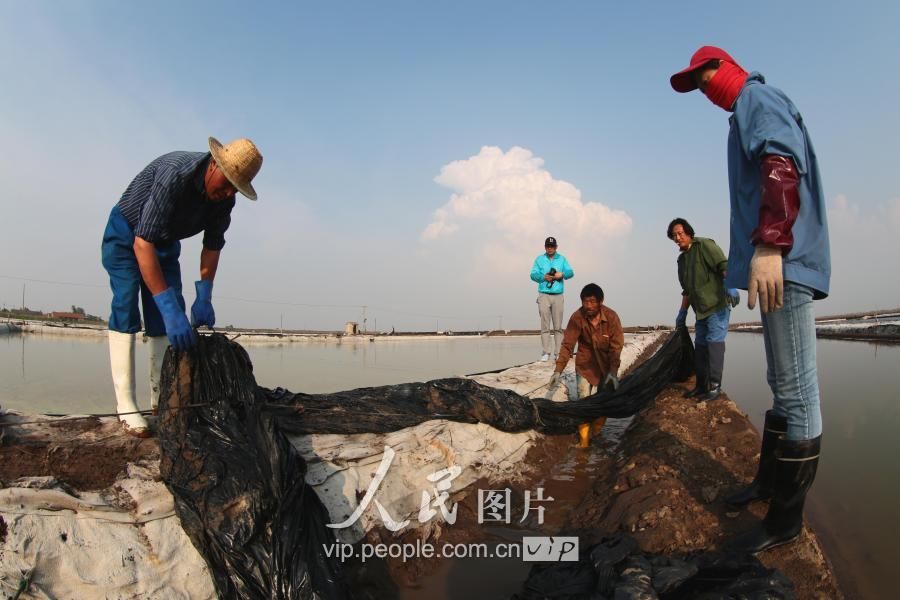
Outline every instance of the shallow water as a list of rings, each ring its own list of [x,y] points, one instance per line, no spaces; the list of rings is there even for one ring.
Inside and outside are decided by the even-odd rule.
[[[338,342],[333,341],[268,345],[250,344],[245,347],[253,363],[255,377],[259,385],[272,388],[282,387],[294,392],[319,393],[449,377],[504,368],[534,361],[541,355],[540,340],[533,336],[515,337],[451,338],[436,340],[421,339]],[[87,337],[13,334],[0,336],[0,406],[31,413],[96,413],[113,411],[115,403],[109,366],[106,337]],[[136,347],[137,396],[140,407],[148,409],[147,343],[138,343]]]
[[[876,345],[871,343],[820,339],[816,345],[823,419],[822,451],[816,479],[809,496],[806,515],[813,525],[835,570],[846,597],[879,599],[896,597],[895,568],[900,562],[900,523],[895,512],[900,496],[900,468],[897,463],[900,450],[900,345]],[[762,336],[757,334],[730,334],[727,339],[725,390],[750,416],[757,428],[761,429],[765,411],[771,407],[771,395],[765,380],[765,361]]]
[[[886,598],[895,596],[892,570],[900,561],[900,523],[894,511],[900,496],[900,472],[895,459],[900,453],[900,347],[820,339],[817,347],[824,421],[823,449],[818,475],[810,496],[807,514],[823,542],[848,598]],[[299,344],[248,347],[259,385],[313,393],[430,379],[501,368],[533,361],[540,355],[540,341],[535,337]],[[28,412],[110,412],[114,405],[105,339],[0,335],[0,406]],[[489,587],[493,596],[507,596],[518,591],[529,566],[517,561],[472,560],[446,562],[416,589],[401,590],[402,598],[475,598]],[[766,382],[762,336],[756,334],[731,333],[727,342],[725,389],[760,428],[764,411],[772,405]],[[548,476],[547,487],[584,485],[593,477],[595,460],[578,461],[565,459]],[[146,346],[140,343],[136,352],[139,373],[145,370]],[[146,377],[138,377],[139,398],[146,398]],[[591,451],[605,452],[602,445]]]

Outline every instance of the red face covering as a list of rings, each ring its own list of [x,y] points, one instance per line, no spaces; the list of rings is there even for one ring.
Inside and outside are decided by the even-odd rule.
[[[707,81],[705,94],[713,103],[727,111],[732,111],[736,100],[749,74],[736,64],[722,60],[715,74]]]

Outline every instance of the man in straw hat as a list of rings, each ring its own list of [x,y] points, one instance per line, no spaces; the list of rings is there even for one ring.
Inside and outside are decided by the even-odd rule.
[[[694,54],[688,67],[670,77],[672,88],[683,93],[698,89],[714,104],[731,113],[727,153],[731,201],[731,237],[725,286],[748,289],[748,307],[753,309],[759,296],[767,363],[767,377],[775,402],[766,416],[757,475],[751,484],[725,501],[735,507],[757,500],[770,501],[763,523],[734,542],[736,549],[756,553],[796,539],[802,530],[804,499],[816,475],[822,430],[816,362],[816,334],[812,302],[829,294],[830,254],[824,197],[815,152],[800,112],[782,91],[769,85],[759,72],[746,73],[725,50],[707,45]]]
[[[214,327],[215,315],[211,300],[213,282],[238,190],[250,200],[257,200],[257,195],[251,183],[263,163],[261,154],[250,139],[238,139],[224,145],[210,136],[208,152],[172,152],[155,159],[136,176],[111,211],[102,241],[102,263],[109,275],[113,295],[109,329],[110,362],[119,416],[127,432],[138,437],[150,436],[146,420],[140,415],[135,401],[134,354],[136,333],[141,330],[141,313],[138,307],[139,294],[143,309],[144,331],[150,342],[151,409],[157,407],[162,359],[169,344],[180,350],[188,350],[196,343],[196,335],[191,325]],[[191,309],[191,322],[186,318],[179,263],[180,241],[202,231],[204,235],[200,261],[200,279],[195,283],[196,299]]]

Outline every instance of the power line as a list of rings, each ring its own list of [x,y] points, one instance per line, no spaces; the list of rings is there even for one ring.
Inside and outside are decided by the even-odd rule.
[[[75,286],[82,287],[107,288],[109,285],[102,285],[86,283],[69,282],[61,281],[46,280],[4,275],[0,274],[0,278],[16,280],[27,282],[50,284]]]
[[[358,309],[364,305],[321,304],[305,303],[270,300],[261,300],[219,295],[217,294],[214,298],[219,299],[259,304],[313,308],[339,308]]]

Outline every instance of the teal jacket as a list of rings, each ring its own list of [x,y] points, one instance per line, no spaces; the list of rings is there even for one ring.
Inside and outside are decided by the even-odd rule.
[[[538,289],[539,293],[553,294],[562,294],[564,290],[564,281],[573,277],[574,272],[567,260],[563,255],[556,253],[552,260],[544,253],[536,257],[531,272],[531,280],[538,283]],[[544,281],[543,278],[549,272],[552,267],[558,272],[563,274],[564,279],[550,283]]]
[[[680,253],[678,259],[678,277],[683,296],[688,296],[690,304],[694,310],[698,320],[704,319],[726,307],[727,302],[723,279],[723,273],[727,271],[728,262],[721,248],[711,239],[694,237],[690,249]]]

